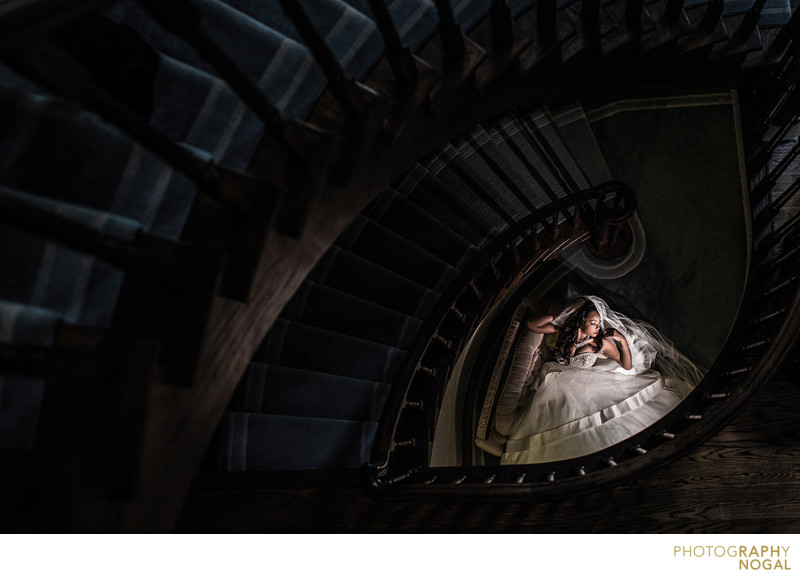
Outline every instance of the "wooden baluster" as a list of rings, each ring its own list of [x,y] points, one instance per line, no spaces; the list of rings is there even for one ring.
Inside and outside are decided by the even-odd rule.
[[[765,4],[766,0],[756,0],[743,19],[740,24],[739,27],[733,35],[731,41],[734,43],[743,43],[752,35],[760,19],[762,10]]]
[[[417,439],[412,437],[412,438],[405,440],[398,441],[394,441],[393,446],[393,450],[400,448],[417,448]]]
[[[555,42],[559,34],[558,23],[558,15],[557,0],[537,0],[537,30],[540,44],[543,46],[549,46]]]
[[[793,39],[796,30],[800,21],[800,12],[794,11],[790,20],[786,24],[782,26],[780,31],[769,48],[769,52],[772,54],[781,54]]]
[[[765,145],[750,165],[758,168],[770,158],[781,142],[783,142],[787,134],[800,119],[800,113],[797,113],[787,122],[782,125],[779,130],[775,133],[766,146]]]
[[[723,372],[723,376],[730,377],[738,376],[739,375],[746,374],[752,371],[752,366],[748,365],[746,366],[740,367],[730,370]]]
[[[757,326],[775,318],[779,317],[785,314],[786,310],[785,308],[781,308],[776,311],[766,314],[755,319],[751,322],[750,326],[751,328]]]
[[[506,0],[492,0],[491,4],[490,13],[492,32],[492,43],[494,51],[501,51],[512,46],[514,38],[513,31],[513,21],[511,16],[511,12]]]
[[[516,240],[514,240],[511,244],[510,248],[512,255],[513,260],[516,265],[519,265],[521,262],[521,256],[519,252],[518,248],[516,244]]]
[[[386,57],[400,86],[414,87],[419,79],[419,72],[412,52],[408,46],[404,44],[395,25],[393,18],[384,0],[367,0],[371,9],[378,28],[384,40]]]
[[[584,35],[591,39],[596,39],[599,35],[600,28],[599,19],[601,1],[599,0],[581,0],[581,12],[582,28]]]
[[[496,280],[500,280],[502,276],[501,272],[499,270],[496,265],[495,261],[490,261],[489,263],[492,273]]]
[[[785,222],[772,233],[773,243],[774,245],[782,238],[788,234],[800,221],[800,214],[798,214],[793,217]]]
[[[767,289],[762,292],[762,297],[767,297],[778,291],[785,288],[794,283],[798,280],[798,275],[792,275],[791,277]]]
[[[472,291],[474,295],[479,301],[483,299],[483,292],[479,289],[475,283],[475,280],[473,280],[469,282],[469,287]]]
[[[202,58],[211,64],[242,100],[260,119],[269,132],[282,139],[283,127],[283,118],[277,108],[273,106],[255,83],[250,80],[224,51],[202,28],[203,15],[190,0],[174,0],[167,2],[156,0],[137,0],[162,26],[189,42]]]
[[[793,49],[788,51],[782,56],[778,67],[774,68],[761,82],[761,86],[756,92],[760,97],[764,104],[771,103],[771,107],[766,115],[760,119],[756,127],[757,134],[759,138],[792,95],[796,87],[797,73],[795,64],[797,60],[797,52],[796,45],[793,45]]]
[[[439,17],[438,29],[445,57],[445,61],[452,63],[459,62],[465,57],[465,45],[464,36],[461,27],[456,21],[451,7],[450,0],[433,0]]]
[[[390,485],[395,484],[409,479],[413,476],[419,471],[419,467],[415,467],[409,469],[406,471],[392,477],[383,480]]]
[[[741,350],[743,352],[749,352],[749,351],[760,347],[769,345],[772,341],[768,339],[760,339],[762,340],[757,340],[742,347]]]
[[[626,23],[629,28],[632,28],[640,24],[644,5],[644,0],[627,0],[625,12],[625,17]]]
[[[755,190],[758,193],[763,193],[774,185],[777,180],[800,154],[800,142],[791,149],[791,150],[775,167],[756,187]]]
[[[437,342],[442,345],[445,349],[449,351],[453,349],[453,340],[445,338],[438,333],[434,333],[433,340]]]
[[[703,18],[703,26],[706,32],[711,32],[717,26],[720,21],[721,16],[724,9],[724,0],[710,0],[705,11]]]
[[[704,396],[704,400],[712,400],[717,401],[726,399],[731,396],[729,392],[719,392],[717,393],[711,393]]]
[[[795,180],[791,186],[786,189],[782,194],[769,205],[763,213],[765,213],[770,216],[774,216],[791,198],[793,198],[800,188],[800,179]]]
[[[237,65],[225,52],[202,28],[203,15],[190,0],[176,0],[172,2],[163,2],[159,0],[138,0],[154,17],[163,26],[190,43],[202,58],[211,64],[242,100],[261,120],[268,135],[292,155],[292,169],[290,178],[295,180],[291,195],[285,199],[279,226],[282,233],[296,237],[301,234],[308,209],[324,180],[320,178],[320,169],[323,169],[322,157],[327,154],[333,142],[330,136],[309,125],[294,121],[286,121],[280,112],[267,98],[263,91],[241,71]],[[308,171],[307,166],[315,166],[318,170]]]
[[[413,54],[411,50],[402,40],[385,0],[368,0],[377,26],[384,40],[386,57],[395,79],[392,91],[392,97],[396,104],[385,120],[382,129],[381,138],[391,145],[395,143],[411,118],[425,100],[438,75],[433,68]]]
[[[557,212],[551,216],[552,223],[553,235],[554,239],[558,239],[560,232],[559,217],[559,213]]]
[[[774,258],[769,262],[768,266],[770,270],[774,270],[782,266],[786,262],[792,259],[799,251],[800,253],[800,248],[795,247],[790,250]]]
[[[571,215],[572,221],[572,231],[575,232],[577,231],[581,223],[580,214],[581,207],[578,205],[576,205],[573,210],[572,217]]]
[[[450,310],[460,322],[465,323],[467,319],[467,316],[462,312],[454,305],[452,306],[451,306]]]
[[[298,0],[278,0],[287,16],[293,23],[328,80],[331,93],[348,116],[359,119],[365,118],[370,112],[371,104],[369,97],[379,95],[348,77],[324,39],[311,20]]]
[[[486,80],[486,73],[479,74],[478,66],[486,56],[486,51],[474,41],[465,36],[453,13],[450,0],[434,0],[438,18],[438,36],[442,48],[440,65],[441,77],[439,81],[431,90],[427,99],[427,109],[434,115],[439,113],[449,101],[450,97],[467,83],[473,88],[479,88]],[[487,77],[491,78],[493,74],[489,72]]]
[[[683,11],[685,0],[668,0],[667,4],[665,8],[663,17],[667,25],[671,26],[675,24],[678,20]]]
[[[390,478],[384,479],[385,482],[389,484],[395,484],[401,482],[410,478],[418,472],[419,468],[415,467],[406,471],[395,476]]]
[[[756,127],[756,133],[759,134],[763,133],[794,94],[797,88],[797,83],[793,82],[784,86],[783,90],[776,99],[772,107],[763,118],[761,118]],[[794,62],[793,58],[790,62]]]
[[[426,366],[420,365],[419,364],[418,371],[432,378],[436,378],[438,375],[438,370],[435,368],[431,368]]]
[[[323,37],[316,28],[298,0],[279,0],[285,13],[293,23],[328,80],[328,88],[349,122],[344,123],[341,141],[346,144],[341,151],[342,155],[337,164],[333,168],[331,175],[332,180],[341,186],[347,186],[354,169],[355,165],[374,133],[378,133],[389,111],[390,99],[347,76]]]

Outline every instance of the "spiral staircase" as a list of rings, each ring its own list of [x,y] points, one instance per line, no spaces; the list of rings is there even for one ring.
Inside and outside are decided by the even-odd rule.
[[[197,0],[172,3],[34,0],[0,6],[2,66],[2,271],[0,308],[4,522],[12,530],[170,530],[198,467],[231,470],[351,469],[381,459],[371,484],[380,491],[420,494],[432,479],[394,437],[413,405],[410,373],[447,374],[421,362],[434,345],[455,355],[481,313],[460,308],[462,301],[492,299],[479,277],[464,277],[501,235],[560,202],[565,206],[529,224],[533,256],[541,233],[555,248],[548,260],[588,238],[579,204],[570,213],[566,200],[613,179],[577,99],[586,94],[723,86],[742,90],[754,220],[750,283],[729,343],[710,373],[714,379],[689,404],[706,408],[703,424],[647,431],[648,469],[676,456],[724,425],[791,350],[797,324],[792,165],[798,151],[784,149],[795,117],[794,19],[788,2],[498,2],[412,0],[391,2]],[[510,284],[519,274],[521,245],[512,243],[497,261],[482,262]],[[488,478],[473,470],[434,494],[502,492],[469,482]],[[529,492],[547,481],[514,482]]]

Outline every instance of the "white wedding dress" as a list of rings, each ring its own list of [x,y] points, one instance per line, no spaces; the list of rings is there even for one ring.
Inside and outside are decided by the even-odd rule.
[[[501,458],[501,464],[530,464],[569,459],[593,453],[621,442],[651,425],[678,405],[698,383],[702,376],[701,371],[650,326],[634,322],[608,309],[602,300],[589,296],[596,303],[601,302],[604,327],[614,327],[625,334],[633,351],[633,368],[627,371],[615,361],[600,354],[582,353],[571,358],[568,366],[548,361],[533,380],[528,393],[523,398]],[[660,372],[649,367],[654,361],[661,362],[665,371]]]

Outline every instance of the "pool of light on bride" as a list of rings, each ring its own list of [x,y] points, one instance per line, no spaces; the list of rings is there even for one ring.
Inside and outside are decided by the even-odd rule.
[[[441,403],[430,458],[431,466],[518,464],[553,461],[591,453],[643,430],[679,403],[696,384],[681,387],[656,383],[657,375],[643,376],[640,382],[597,374],[579,384],[566,378],[540,376],[541,360],[505,400],[501,398],[517,348],[527,332],[524,321],[545,304],[555,313],[574,296],[595,295],[629,318],[651,324],[684,356],[701,368],[711,367],[723,347],[736,316],[744,287],[748,245],[744,195],[741,204],[731,203],[731,191],[742,192],[740,173],[742,164],[736,143],[734,102],[722,95],[693,106],[682,101],[679,106],[666,99],[604,103],[595,110],[583,103],[612,176],[632,186],[638,198],[638,211],[631,223],[635,241],[627,255],[613,263],[601,263],[581,246],[531,271],[491,309],[479,325],[455,365]],[[508,357],[489,408],[488,424],[485,408],[499,356]],[[501,348],[522,305],[528,303],[510,352]],[[681,127],[702,123],[709,141],[687,140]],[[712,237],[703,223],[712,212],[725,227]],[[494,432],[498,404],[503,407],[505,433]],[[609,422],[619,426],[612,435],[602,431]],[[552,414],[566,413],[561,420],[543,415],[543,408]],[[538,408],[535,396],[551,396]],[[596,365],[616,362],[597,360]],[[587,407],[577,413],[575,406]]]

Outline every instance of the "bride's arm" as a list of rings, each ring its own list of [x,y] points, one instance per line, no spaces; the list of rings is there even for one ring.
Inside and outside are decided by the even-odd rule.
[[[552,324],[554,318],[551,314],[543,317],[529,319],[526,324],[528,329],[535,333],[544,334],[549,334],[557,331],[557,327]]]
[[[606,337],[603,338],[603,344],[602,353],[618,362],[626,371],[632,369],[632,359],[629,347],[626,338],[612,328],[606,330]]]

